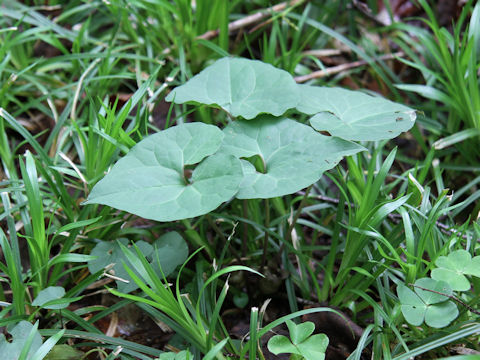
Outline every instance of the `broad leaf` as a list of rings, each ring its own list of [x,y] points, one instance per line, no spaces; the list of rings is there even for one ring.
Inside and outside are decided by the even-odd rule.
[[[176,232],[170,232],[165,234],[155,241],[153,246],[143,241],[136,241],[136,246],[152,265],[158,276],[162,279],[162,274],[166,277],[172,273],[176,267],[182,264],[188,256],[188,247],[184,239]],[[131,278],[125,269],[124,264],[132,270],[136,275],[140,277],[139,272],[133,267],[122,249],[120,245],[128,246],[128,239],[120,239],[117,241],[101,241],[96,245],[91,254],[98,257],[94,260],[90,261],[88,267],[91,273],[94,273],[111,266],[113,275],[121,279],[116,281],[117,287],[119,291],[126,293],[131,292],[139,287]],[[131,248],[127,249],[135,256],[136,256],[135,250]]]
[[[407,322],[415,326],[420,326],[424,321],[429,326],[436,328],[441,328],[446,326],[458,316],[458,310],[455,304],[445,296],[416,287],[414,292],[402,284],[397,286],[397,292],[401,305],[401,310]],[[414,284],[423,288],[439,292],[450,295],[452,291],[448,284],[442,281],[437,281],[433,279],[425,278],[416,281]]]
[[[293,193],[302,189],[319,180],[323,172],[332,168],[346,155],[351,155],[364,150],[360,145],[334,137],[321,135],[308,126],[286,118],[275,118],[267,116],[263,116],[251,121],[236,121],[231,123],[224,129],[225,137],[219,152],[241,158],[250,158],[257,155],[263,160],[265,173],[256,171],[254,166],[245,160],[242,161],[244,172],[244,178],[236,197],[240,199],[263,198],[270,198]]]
[[[152,263],[153,268],[160,274],[160,270],[166,276],[170,275],[174,271],[176,267],[184,263],[188,256],[188,245],[178,232],[169,232],[160,237],[153,245],[154,250],[148,258]]]
[[[59,345],[55,345],[45,358],[45,360],[75,360],[82,359],[84,354],[83,352],[71,346],[65,344],[61,344]]]
[[[108,269],[108,273],[120,279],[116,280],[117,288],[122,292],[127,293],[139,288],[130,277],[122,264],[131,265],[123,252],[119,244],[120,243],[126,246],[128,245],[128,239],[123,238],[116,241],[100,241],[92,250],[91,255],[95,256],[98,258],[89,262],[88,266],[90,273],[95,273],[103,269]],[[137,241],[136,245],[145,256],[150,255],[153,251],[153,246],[144,241]],[[131,270],[139,277],[139,273],[134,269]],[[129,249],[130,252],[135,253],[134,249]]]
[[[97,203],[108,205],[149,219],[161,221],[173,221],[202,215],[216,208],[236,194],[242,177],[242,169],[240,161],[234,157],[223,154],[213,155],[220,146],[223,136],[221,130],[214,126],[201,123],[190,123],[173,127],[148,137],[140,142],[123,158],[118,161],[107,175],[94,187],[85,204]],[[185,166],[195,164],[200,163],[194,170],[190,178],[185,174],[189,171]]]
[[[320,87],[305,85],[299,85],[301,99],[296,108],[301,112],[311,115],[317,114],[310,119],[311,126],[320,131],[326,131],[333,135],[347,140],[364,141],[373,141],[393,138],[410,129],[414,124],[416,117],[415,111],[403,105],[395,103],[380,97],[374,97],[361,92],[337,88]]]
[[[296,83],[288,72],[276,68],[271,65],[258,61],[239,58],[222,58],[195,76],[183,85],[176,88],[166,97],[166,101],[173,101],[179,104],[190,102],[219,106],[235,117],[240,116],[246,119],[252,119],[262,112],[279,116],[289,109],[294,108],[299,100],[299,93]]]
[[[58,286],[51,286],[46,288],[39,292],[37,296],[32,303],[33,306],[37,306],[42,307],[46,309],[62,309],[68,306],[69,303],[68,300],[64,303],[58,304],[54,304],[43,306],[51,301],[61,299],[65,294],[65,288]]]
[[[2,360],[17,360],[24,347],[29,336],[32,331],[34,331],[33,340],[31,344],[30,349],[28,353],[27,358],[28,359],[40,348],[42,344],[42,340],[38,330],[34,329],[34,326],[30,323],[26,321],[20,321],[9,333],[11,334],[12,338],[11,342],[8,342],[3,334],[0,334],[0,353],[2,356]]]

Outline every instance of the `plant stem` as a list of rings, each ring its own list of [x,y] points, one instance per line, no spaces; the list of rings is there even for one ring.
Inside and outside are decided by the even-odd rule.
[[[292,232],[301,214],[303,208],[306,204],[306,202],[308,198],[309,193],[313,187],[312,183],[306,190],[301,201],[297,210],[291,222],[289,220],[289,226],[287,232],[285,236],[285,242],[291,242],[292,238]],[[279,251],[277,255],[277,257],[281,255],[285,247],[284,242],[280,247]]]
[[[240,263],[241,261],[241,257],[240,255],[234,247],[230,246],[228,239],[225,236],[221,230],[217,225],[210,215],[207,215],[206,217],[210,225],[220,238],[224,245],[229,247],[229,249],[237,259]]]
[[[245,257],[247,253],[248,232],[248,224],[245,222],[243,222],[243,226],[242,243],[242,257]],[[243,212],[242,215],[244,219],[246,219],[248,215],[248,205],[247,200],[243,200],[242,203],[242,208]]]
[[[268,247],[268,240],[269,238],[268,231],[265,231],[263,246],[263,254],[262,258],[261,267],[262,270],[265,266]],[[269,199],[265,199],[265,228],[268,229],[270,225],[270,203]]]

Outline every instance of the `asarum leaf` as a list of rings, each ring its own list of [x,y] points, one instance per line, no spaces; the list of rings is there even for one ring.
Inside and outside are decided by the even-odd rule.
[[[4,334],[0,334],[0,352],[3,360],[18,360],[21,353],[28,340],[30,334],[33,330],[33,339],[28,352],[27,358],[32,357],[37,350],[42,346],[42,339],[40,334],[30,322],[22,320],[11,330],[9,332],[12,338],[10,342],[6,339]]]
[[[302,189],[319,180],[324,171],[331,169],[345,156],[354,154],[365,149],[360,145],[334,137],[322,135],[315,131],[311,127],[286,118],[275,118],[268,116],[263,116],[251,121],[243,121],[239,120],[231,123],[224,129],[225,137],[219,153],[233,155],[238,158],[250,158],[257,155],[264,161],[264,172],[256,171],[255,167],[246,160],[241,160],[244,171],[244,178],[236,197],[240,199],[263,198],[270,198],[293,193]]]
[[[291,75],[287,72],[260,61],[251,60],[240,58],[230,58],[226,57],[219,60],[195,76],[183,85],[176,88],[166,97],[166,101],[172,101],[178,104],[190,102],[219,106],[235,117],[240,116],[246,119],[252,119],[259,114],[264,113],[280,116],[288,110],[295,107],[299,100],[299,90]]]
[[[130,266],[128,259],[123,252],[119,244],[128,245],[128,239],[122,238],[115,241],[100,241],[92,250],[91,254],[98,257],[95,260],[89,261],[88,266],[89,271],[93,274],[103,269],[108,270],[109,275],[113,275],[120,280],[116,280],[117,287],[121,292],[128,293],[138,288],[126,271],[123,264]],[[153,246],[144,241],[141,240],[136,242],[136,245],[145,256],[149,256],[153,251]],[[132,270],[137,276],[141,276],[136,269],[132,268]],[[135,250],[130,248],[129,251],[135,254]]]
[[[201,123],[190,123],[172,127],[146,138],[133,147],[125,157],[119,160],[104,178],[94,186],[85,204],[97,203],[114,207],[150,219],[160,221],[173,221],[202,215],[213,210],[236,194],[243,175],[241,162],[233,156],[224,154],[214,154],[220,146],[224,135],[220,129],[215,126]],[[187,166],[199,163],[189,178]]]
[[[393,138],[410,129],[414,124],[416,117],[415,111],[403,105],[395,103],[384,98],[371,96],[361,92],[348,90],[340,88],[333,88],[304,85],[298,85],[300,92],[300,101],[296,107],[298,111],[311,115],[317,114],[310,119],[311,126],[320,131],[326,131],[333,135],[346,140],[361,141],[374,141]]]
[[[50,286],[40,291],[37,296],[32,303],[33,306],[37,306],[42,307],[46,309],[62,309],[68,306],[68,302],[59,304],[44,305],[51,301],[61,299],[65,294],[65,289],[60,286]]]
[[[141,278],[141,274],[137,271],[121,248],[120,244],[126,247],[127,251],[136,256],[135,248],[129,247],[128,239],[122,238],[115,241],[99,241],[90,254],[97,256],[96,259],[89,261],[88,268],[91,273],[95,273],[103,269],[110,268],[109,273],[120,279],[116,281],[118,290],[124,293],[128,293],[138,288],[138,286],[131,278],[125,269],[124,264]],[[136,242],[135,245],[151,265],[159,278],[166,277],[172,273],[176,267],[182,264],[188,258],[188,247],[185,241],[178,232],[170,232],[163,235],[153,243],[153,245],[141,240]]]

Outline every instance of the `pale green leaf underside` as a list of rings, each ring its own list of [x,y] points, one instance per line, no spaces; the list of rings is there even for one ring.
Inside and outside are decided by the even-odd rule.
[[[198,216],[213,210],[236,194],[242,175],[242,167],[240,161],[234,157],[223,154],[214,154],[220,146],[223,136],[222,131],[214,126],[201,123],[191,123],[173,127],[148,137],[139,143],[123,158],[118,161],[107,175],[94,187],[85,204],[97,203],[106,205],[135,214],[142,217],[159,221],[171,221]],[[202,161],[195,169],[188,184],[184,174],[185,165],[195,164]]]
[[[159,278],[170,275],[178,265],[182,264],[188,258],[188,247],[184,239],[176,232],[170,232],[163,235],[153,243],[153,245],[141,240],[135,243],[136,246],[151,264],[156,273]],[[98,257],[96,259],[89,262],[88,266],[90,273],[95,273],[110,266],[115,276],[126,281],[116,280],[118,290],[125,293],[129,293],[139,287],[131,278],[125,269],[124,264],[140,278],[140,274],[131,264],[120,245],[128,246],[128,239],[122,238],[117,241],[102,241],[97,244],[92,251],[91,254]],[[137,255],[133,248],[127,248],[133,255]]]
[[[333,88],[304,85],[298,85],[300,92],[300,101],[296,107],[299,111],[313,116],[310,120],[311,126],[320,131],[326,131],[333,135],[347,140],[362,141],[374,141],[393,138],[410,129],[414,124],[416,117],[415,111],[403,105],[395,103],[380,97],[374,97],[361,92],[348,90],[340,88]]]
[[[357,144],[334,137],[321,135],[308,126],[286,118],[275,118],[264,116],[251,121],[236,121],[230,124],[224,129],[225,139],[218,153],[231,154],[238,158],[247,158],[258,155],[262,158],[266,167],[266,173],[257,172],[253,166],[246,161],[242,161],[244,172],[244,178],[236,197],[240,199],[263,198],[270,198],[293,193],[302,189],[314,183],[319,180],[323,172],[332,168],[346,155],[351,155],[365,149]]]
[[[24,347],[29,335],[33,328],[33,326],[30,322],[22,320],[10,331],[12,338],[11,342],[7,341],[4,334],[0,334],[0,353],[2,356],[2,360],[16,360],[18,359],[23,348]],[[31,346],[27,356],[27,358],[31,357],[42,345],[42,339],[38,330],[34,330],[35,332]]]
[[[97,259],[90,261],[88,265],[89,270],[92,274],[102,270],[107,270],[107,266],[111,267],[108,272],[123,280],[116,280],[117,288],[124,293],[128,293],[138,288],[138,287],[129,276],[123,265],[123,264],[130,265],[129,261],[123,252],[119,244],[120,243],[126,246],[128,245],[128,239],[122,238],[117,241],[100,241],[92,250],[91,255],[97,256]],[[136,242],[136,245],[142,253],[146,256],[150,255],[153,250],[153,246],[144,241],[141,240]],[[137,276],[141,275],[134,269],[131,269]],[[134,249],[128,249],[133,253],[135,253]]]
[[[46,288],[39,292],[37,296],[32,303],[33,306],[42,306],[47,303],[53,300],[61,299],[65,294],[65,289],[60,286],[51,286]],[[64,308],[68,306],[68,304],[56,304],[52,305],[48,305],[43,308],[50,309],[60,309]]]
[[[173,101],[179,104],[190,102],[219,106],[235,117],[240,116],[246,119],[252,119],[262,112],[279,116],[289,109],[294,108],[299,100],[299,93],[296,83],[288,72],[276,68],[271,65],[258,61],[249,60],[241,58],[222,58],[195,76],[183,85],[176,88],[166,97],[166,101]]]

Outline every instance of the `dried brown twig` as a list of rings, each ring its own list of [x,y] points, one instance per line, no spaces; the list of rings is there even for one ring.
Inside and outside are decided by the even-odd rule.
[[[369,62],[365,60],[356,61],[339,65],[316,71],[306,75],[298,76],[294,78],[297,83],[302,83],[313,79],[320,78],[331,75],[362,66],[369,64]],[[378,61],[391,60],[405,55],[405,52],[397,52],[392,54],[386,54],[378,57],[373,60]]]
[[[306,0],[292,0],[290,1],[286,1],[263,10],[257,12],[253,14],[232,22],[228,24],[228,29],[229,33],[236,31],[258,22],[269,16],[275,12],[279,12],[285,10],[289,6],[295,6],[305,1]],[[209,40],[219,35],[220,29],[210,30],[196,38],[199,39]]]
[[[471,312],[477,315],[480,315],[480,312],[476,310],[458,298],[452,295],[447,294],[433,290],[422,287],[418,285],[412,284],[408,284],[413,287],[419,288],[419,289],[437,294],[444,296],[460,304],[466,308]]]

